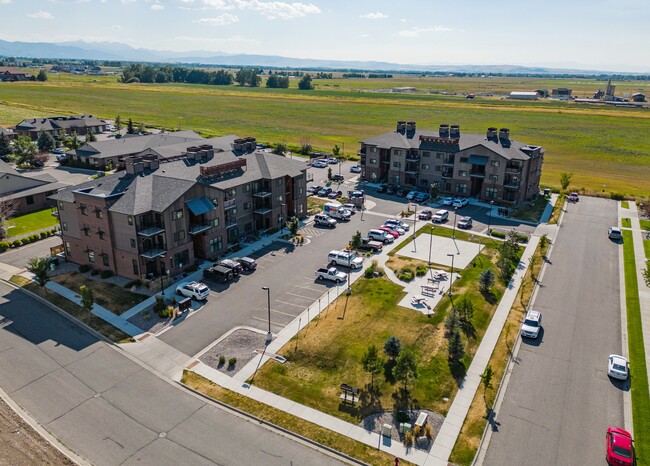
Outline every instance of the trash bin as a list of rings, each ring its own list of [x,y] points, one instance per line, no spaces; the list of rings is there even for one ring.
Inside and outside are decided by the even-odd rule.
[[[184,313],[182,312],[190,311],[189,310],[191,306],[191,298],[188,297],[178,301],[179,313]]]
[[[545,188],[544,191],[544,196],[546,197],[550,197],[551,193],[551,192],[550,188]]]

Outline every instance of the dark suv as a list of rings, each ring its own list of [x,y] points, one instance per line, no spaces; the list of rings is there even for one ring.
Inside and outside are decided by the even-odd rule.
[[[204,270],[203,273],[204,278],[223,282],[227,282],[233,278],[233,274],[232,270],[228,268],[223,266],[216,265]]]
[[[249,271],[253,271],[255,270],[257,266],[257,262],[253,258],[247,257],[240,257],[233,259],[237,262],[242,266],[243,270]]]

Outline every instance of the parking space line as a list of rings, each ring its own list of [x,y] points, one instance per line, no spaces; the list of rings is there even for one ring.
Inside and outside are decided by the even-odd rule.
[[[307,299],[308,300],[313,301],[319,297],[310,297],[304,296],[297,294],[289,292],[285,292],[285,294],[286,294],[298,297],[303,299]]]
[[[307,289],[313,291],[319,291],[321,290],[305,286],[299,285],[293,285],[300,288]]]
[[[276,313],[284,315],[295,319],[296,315],[274,309],[271,309],[272,314],[273,313]]]
[[[265,323],[268,323],[268,319],[255,316],[251,316],[251,318]],[[276,326],[279,327],[285,327],[286,325],[287,324],[282,324],[272,321],[271,320],[271,324]]]
[[[281,303],[287,305],[294,306],[305,310],[306,306],[296,304],[283,301],[279,300],[275,300],[275,302]]]

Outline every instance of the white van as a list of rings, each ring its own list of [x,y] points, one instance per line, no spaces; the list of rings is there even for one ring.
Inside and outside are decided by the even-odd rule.
[[[373,229],[368,232],[368,237],[372,240],[383,242],[384,244],[388,244],[394,242],[394,237],[386,232],[382,230]]]

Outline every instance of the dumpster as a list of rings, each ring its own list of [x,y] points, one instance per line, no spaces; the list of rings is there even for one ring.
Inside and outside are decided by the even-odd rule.
[[[188,312],[191,307],[191,298],[188,297],[178,301],[179,311],[179,313]]]

